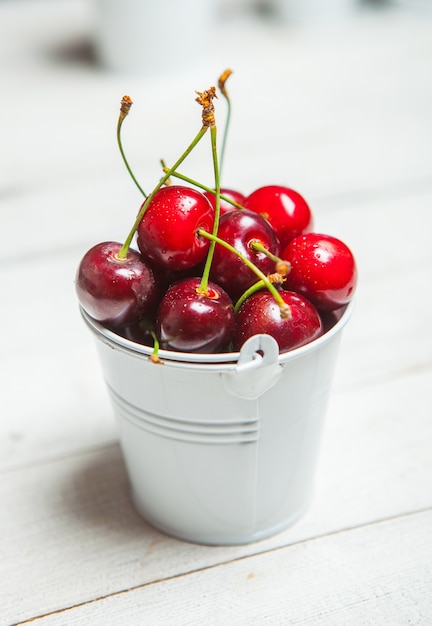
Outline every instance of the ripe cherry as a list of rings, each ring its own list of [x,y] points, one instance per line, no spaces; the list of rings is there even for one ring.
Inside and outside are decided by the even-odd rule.
[[[282,247],[286,246],[289,241],[295,237],[301,234],[312,230],[313,222],[312,214],[308,204],[302,196],[296,191],[288,187],[277,185],[269,185],[257,189],[247,196],[243,203],[246,208],[262,215],[269,221],[276,233],[280,241]]]
[[[221,188],[220,193],[226,198],[228,198],[233,201],[242,206],[245,200],[245,196],[241,193],[235,190],[226,188]],[[229,202],[223,198],[220,199],[220,216],[228,212],[236,209],[237,207]],[[216,203],[216,198],[215,194],[206,191],[204,194],[209,200],[215,209]]]
[[[281,291],[281,296],[291,309],[291,316],[285,319],[281,317],[280,309],[272,294],[266,290],[262,290],[255,293],[245,300],[238,312],[236,318],[236,325],[233,342],[234,349],[239,351],[245,341],[254,335],[264,333],[273,336],[278,343],[280,352],[284,352],[301,346],[319,337],[323,331],[321,319],[317,310],[308,300],[301,295],[290,291]]]
[[[146,315],[155,304],[158,296],[158,290],[155,272],[150,265],[137,251],[129,248],[125,259],[119,258],[118,253],[123,245],[116,242],[104,242],[94,246],[84,255],[77,270],[75,286],[78,298],[84,310],[94,319],[113,328],[134,324]]]
[[[232,246],[266,275],[274,272],[275,264],[265,253],[254,249],[253,245],[260,244],[273,255],[278,256],[280,251],[280,245],[272,227],[263,217],[249,210],[238,209],[229,212],[222,216],[219,223],[218,237]],[[238,257],[228,250],[216,244],[210,275],[212,280],[223,287],[229,294],[235,300],[247,289],[258,280],[255,273]]]
[[[208,240],[199,237],[196,233],[199,227],[211,232],[214,219],[214,210],[208,199],[200,192],[185,186],[175,186],[161,187],[149,204],[138,227],[137,236],[137,244],[143,256],[162,268],[178,270],[186,270],[200,263],[206,255],[209,245]]]
[[[320,315],[323,325],[323,332],[325,333],[329,331],[335,324],[339,322],[345,310],[345,307],[341,307],[333,310],[320,310]]]
[[[315,233],[307,233],[292,240],[284,249],[281,256],[290,263],[291,268],[284,285],[285,289],[297,291],[307,297],[320,310],[334,310],[346,304],[352,299],[357,284],[357,271],[354,256],[346,244],[333,236]]]
[[[226,349],[231,340],[234,329],[235,318],[233,304],[227,293],[216,284],[209,282],[206,293],[200,293],[201,278],[187,278],[172,284],[163,297],[158,310],[156,322],[156,332],[162,348],[176,351],[204,353],[222,352]]]
[[[153,346],[154,341],[151,333],[153,328],[152,319],[153,315],[148,318],[144,318],[139,322],[132,325],[116,329],[115,332],[119,335],[127,339],[136,343],[148,346]]]

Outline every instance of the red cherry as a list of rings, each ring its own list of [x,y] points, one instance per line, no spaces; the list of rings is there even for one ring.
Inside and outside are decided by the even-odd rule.
[[[160,189],[150,202],[139,225],[137,233],[137,243],[142,255],[162,268],[178,270],[186,270],[200,263],[206,255],[210,241],[197,235],[197,230],[201,228],[209,232],[213,229],[214,211],[208,199],[201,193],[192,188],[181,186],[168,186]]]
[[[238,204],[243,206],[243,202],[245,201],[245,196],[241,193],[235,190],[226,188],[221,188],[220,193],[224,196],[232,200]],[[222,215],[237,208],[232,204],[223,198],[220,198],[220,215]],[[213,207],[215,208],[216,204],[216,197],[214,193],[208,192],[204,192],[204,194],[209,200]]]
[[[236,325],[233,342],[234,349],[239,350],[245,341],[254,335],[263,333],[273,336],[278,343],[280,352],[284,352],[301,346],[320,336],[323,331],[322,323],[317,310],[308,300],[301,295],[290,291],[281,291],[281,297],[291,308],[291,317],[286,319],[281,318],[280,308],[270,291],[263,290],[255,293],[245,300],[236,316]]]
[[[282,255],[291,265],[284,287],[301,293],[313,303],[319,310],[334,310],[346,304],[352,299],[357,284],[357,271],[354,257],[347,245],[335,237],[323,234],[313,233],[307,233],[292,240],[284,249]]]
[[[165,294],[158,309],[156,324],[156,332],[160,342],[161,348],[185,352],[210,353],[224,351],[230,342],[233,334],[235,320],[233,304],[227,293],[220,287],[212,282],[208,283],[208,290],[206,294],[199,293],[201,278],[186,278],[172,285]]]
[[[75,286],[79,301],[86,312],[94,319],[113,328],[133,324],[137,322],[147,314],[155,304],[158,294],[157,282],[154,271],[138,252],[130,248],[125,259],[121,259],[117,256],[123,244],[115,242],[105,242],[96,245],[87,252],[81,261],[77,271]]]
[[[275,272],[275,262],[270,259],[262,252],[256,251],[251,247],[253,243],[259,243],[277,257],[280,251],[280,245],[272,227],[263,217],[249,210],[237,209],[222,216],[219,223],[218,236],[233,247],[245,257],[257,266],[266,275]],[[223,287],[233,299],[237,299],[246,289],[259,280],[254,272],[238,257],[218,243],[215,248],[210,275],[212,280]]]
[[[313,223],[313,219],[311,211],[304,198],[296,191],[288,187],[277,185],[269,185],[257,189],[250,194],[244,201],[243,206],[262,215],[271,223],[280,241],[282,247],[288,244],[290,240],[299,235],[312,230]]]

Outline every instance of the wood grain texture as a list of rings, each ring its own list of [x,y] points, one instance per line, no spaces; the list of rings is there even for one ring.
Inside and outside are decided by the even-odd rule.
[[[216,626],[227,624],[292,625],[321,624],[325,626],[343,626],[348,622],[356,626],[379,623],[386,626],[415,624],[419,626],[428,626],[432,612],[430,589],[432,582],[432,544],[430,532],[432,510],[308,541],[257,556],[248,557],[202,571],[151,584],[30,622],[36,626],[76,625],[86,623],[98,626],[126,623],[130,626],[140,626],[144,624],[173,625],[197,625],[207,623]]]
[[[429,397],[424,395],[425,376],[415,376],[363,389],[361,395],[354,391],[335,394],[330,404],[317,479],[315,498],[307,514],[294,526],[270,539],[249,546],[212,548],[197,546],[166,537],[143,522],[130,503],[126,475],[118,446],[4,473],[0,483],[0,500],[8,504],[8,514],[0,523],[1,552],[2,608],[5,618],[27,619],[31,616],[50,612],[134,587],[194,571],[256,553],[263,553],[288,545],[397,516],[404,512],[418,511],[432,507],[432,457],[430,453],[432,422],[429,409],[432,391],[429,385]],[[414,399],[421,398],[421,407]],[[9,563],[17,564],[10,571]]]
[[[428,15],[391,6],[377,12],[367,8],[340,25],[305,30],[257,20],[218,24],[213,59],[203,71],[154,80],[110,74],[93,64],[89,50],[94,17],[87,1],[4,0],[0,4],[0,74],[3,93],[0,162],[1,295],[0,320],[0,626],[27,622],[44,626],[229,624],[341,626],[429,626],[432,620],[431,588],[432,538],[432,302],[430,297],[432,202],[432,20]],[[80,319],[73,284],[77,261],[88,247],[102,239],[124,239],[142,198],[122,166],[114,137],[120,99],[127,92],[135,102],[122,134],[128,157],[145,189],[160,178],[160,157],[172,163],[197,132],[201,117],[194,101],[196,89],[207,88],[225,66],[235,69],[229,88],[233,103],[233,119],[223,183],[247,193],[262,183],[286,183],[304,193],[314,211],[317,229],[340,236],[353,248],[360,266],[357,305],[343,336],[324,432],[314,499],[309,510],[294,526],[267,540],[247,546],[210,548],[178,541],[149,526],[134,510],[111,409],[91,337]],[[212,172],[207,142],[185,164],[184,172],[208,182]],[[217,104],[221,128],[226,109],[221,99]]]

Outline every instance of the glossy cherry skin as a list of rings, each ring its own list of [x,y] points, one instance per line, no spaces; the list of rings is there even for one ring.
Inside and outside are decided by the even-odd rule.
[[[267,289],[255,293],[245,300],[236,316],[236,325],[233,342],[234,350],[238,351],[246,340],[254,335],[262,333],[272,335],[279,345],[279,351],[282,353],[304,345],[317,338],[324,332],[320,316],[315,307],[305,298],[299,294],[289,291],[281,291],[281,297],[291,308],[291,318],[283,319],[280,313],[280,309],[273,296]]]
[[[134,324],[144,317],[156,303],[159,294],[155,273],[149,263],[142,258],[138,251],[129,249],[126,259],[119,259],[117,255],[123,245],[116,242],[104,242],[94,246],[85,254],[80,263],[77,271],[75,285],[78,298],[82,307],[92,318],[113,329],[128,325]]]
[[[245,195],[235,190],[227,188],[221,188],[221,194],[226,197],[240,205],[243,206],[243,202],[245,201]],[[223,198],[220,198],[220,215],[222,215],[237,208],[238,208]],[[216,198],[215,194],[208,192],[204,192],[204,194],[209,200],[215,209],[216,203]]]
[[[257,242],[261,244],[274,255],[278,256],[280,251],[279,241],[270,224],[261,216],[249,210],[237,209],[222,216],[219,223],[218,236],[233,247],[245,257],[253,263],[266,275],[274,273],[275,269],[275,262],[267,257],[263,252],[254,251],[250,244]],[[255,273],[245,264],[243,260],[221,245],[216,244],[210,275],[212,280],[223,287],[235,301],[246,289],[259,280]]]
[[[286,246],[291,239],[303,233],[311,231],[313,227],[313,217],[309,206],[304,198],[296,191],[288,187],[277,185],[268,185],[257,189],[244,199],[244,207],[262,215],[269,221],[276,233],[280,241],[282,247]]]
[[[213,353],[225,351],[232,338],[235,320],[233,304],[228,295],[222,288],[210,282],[208,286],[208,296],[197,292],[201,282],[201,278],[186,278],[172,285],[163,297],[158,310],[156,322],[156,331],[161,348],[175,351],[203,353]]]
[[[348,303],[353,297],[357,282],[357,271],[355,259],[351,251],[345,243],[333,236],[316,233],[307,233],[292,240],[283,251],[283,257],[292,265],[283,287],[301,293],[307,298],[320,310],[334,310]]]
[[[214,210],[208,199],[201,193],[192,188],[181,186],[169,186],[160,188],[151,201],[139,225],[137,232],[137,244],[143,256],[162,268],[176,270],[186,270],[200,263],[206,255],[209,245],[209,240],[197,235],[197,231],[200,227],[208,232],[212,231],[214,219]]]

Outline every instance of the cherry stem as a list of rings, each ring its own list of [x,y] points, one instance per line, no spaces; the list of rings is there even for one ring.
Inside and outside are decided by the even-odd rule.
[[[263,280],[260,280],[253,285],[244,292],[237,301],[234,308],[234,313],[237,314],[245,300],[253,294],[258,291],[266,287],[266,286]]]
[[[166,164],[164,160],[162,159],[160,159],[160,161],[162,168],[163,172],[165,173],[167,172],[169,168],[166,167]],[[168,178],[165,182],[166,187],[171,185],[171,182]]]
[[[159,355],[159,351],[160,345],[157,337],[154,331],[150,331],[150,333],[153,339],[153,349],[152,353],[149,357],[149,360],[156,364],[161,364],[163,363],[160,358]]]
[[[260,252],[267,256],[269,259],[276,263],[280,263],[283,262],[281,258],[275,255],[266,248],[263,245],[260,241],[256,240],[250,242],[249,247],[255,252]]]
[[[224,131],[221,150],[220,163],[220,171],[222,174],[222,167],[224,162],[225,152],[227,140],[231,117],[231,102],[225,86],[226,81],[233,71],[227,68],[220,77],[218,82],[218,86],[221,92],[225,98],[227,105],[227,114]]]
[[[282,259],[274,254],[269,250],[263,246],[262,242],[256,240],[250,242],[249,246],[253,252],[260,252],[267,256],[271,260],[275,263],[275,272],[277,273],[271,276],[280,277],[285,280],[286,275],[290,272],[291,268],[291,264],[287,261]],[[275,280],[270,281],[275,283]]]
[[[127,169],[129,174],[137,187],[141,193],[145,198],[147,194],[144,191],[137,180],[129,164],[124,151],[122,143],[121,134],[122,125],[124,120],[127,116],[129,112],[132,102],[129,96],[125,96],[122,98],[120,112],[117,125],[117,129],[116,134],[117,138],[117,142],[123,161]]]
[[[131,242],[148,206],[155,195],[170,177],[175,170],[187,157],[203,137],[208,129],[208,127],[203,125],[193,140],[176,162],[165,174],[160,180],[151,193],[149,194],[141,205],[140,209],[133,225],[122,247],[116,256],[121,260],[126,258]]]
[[[228,96],[226,97],[227,105],[227,115],[225,127],[223,137],[220,160],[221,165],[220,168],[222,174],[222,168],[224,163],[226,147],[228,132],[230,124],[231,114],[231,102]]]
[[[218,159],[217,152],[217,129],[215,124],[210,127],[211,142],[213,163],[215,183],[215,192],[216,196],[215,211],[212,235],[216,237],[219,228],[220,212],[220,180]],[[216,242],[213,238],[210,242],[210,244],[199,288],[200,293],[206,293],[208,290],[208,284],[210,271],[213,258]]]
[[[228,243],[217,236],[209,233],[203,229],[198,229],[198,235],[205,237],[219,244],[240,258],[256,275],[260,281],[262,281],[264,286],[270,291],[280,308],[282,318],[289,318],[291,314],[290,307],[285,303],[280,294],[265,274],[253,263],[235,248]]]
[[[211,194],[216,195],[215,189],[210,187],[191,178],[178,172],[172,172],[172,176],[182,180]],[[228,197],[221,193],[219,198],[229,203],[235,207],[239,209],[245,210],[245,207]],[[163,167],[164,172],[168,171],[168,167]]]

